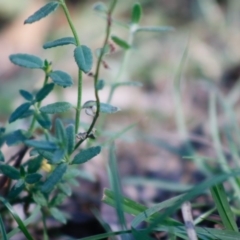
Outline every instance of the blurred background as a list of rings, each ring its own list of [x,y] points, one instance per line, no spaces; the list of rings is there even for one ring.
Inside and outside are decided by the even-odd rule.
[[[123,86],[116,89],[111,104],[123,110],[115,114],[100,117],[97,126],[101,135],[96,141],[104,145],[103,153],[82,167],[97,181],[79,180],[81,185],[74,190],[72,209],[68,209],[69,201],[63,208],[73,216],[69,224],[84,226],[85,232],[76,232],[76,237],[86,236],[95,233],[92,229],[88,230],[87,223],[96,220],[90,209],[97,208],[101,213],[102,218],[112,226],[117,223],[114,210],[100,203],[104,187],[109,187],[106,169],[108,158],[108,143],[115,140],[118,169],[122,181],[124,194],[147,205],[154,202],[160,202],[186,189],[204,179],[206,174],[198,162],[183,157],[197,154],[214,159],[216,155],[209,130],[209,97],[212,91],[218,92],[233,108],[238,120],[239,114],[240,40],[240,0],[140,0],[143,10],[140,26],[171,26],[175,30],[156,32],[140,32],[135,34],[132,44],[132,49],[128,52],[123,70],[119,76],[125,52],[115,45],[115,51],[104,58],[105,66],[101,68],[100,78],[105,80],[106,86],[100,92],[101,102],[106,102],[109,96],[110,85],[116,81],[139,81],[143,87]],[[24,101],[17,91],[22,88],[33,92],[43,84],[44,76],[41,71],[20,68],[9,62],[8,55],[16,53],[28,53],[52,61],[53,69],[66,71],[75,79],[74,87],[64,89],[56,88],[56,92],[43,101],[43,105],[60,100],[76,104],[77,94],[76,88],[77,66],[73,58],[73,46],[67,46],[43,50],[42,45],[48,41],[72,35],[62,10],[58,9],[54,14],[34,24],[24,25],[24,20],[48,1],[42,0],[35,1],[31,0],[9,1],[0,0],[0,124],[7,127],[8,131],[18,128],[25,129],[28,123],[26,119],[7,126],[7,122],[10,112]],[[81,43],[91,48],[93,52],[102,45],[105,34],[106,22],[101,14],[93,10],[95,0],[66,0],[79,35]],[[120,0],[113,14],[116,21],[112,27],[112,34],[127,40],[129,36],[129,30],[126,26],[131,20],[131,10],[134,0]],[[92,76],[84,75],[83,102],[94,99]],[[82,112],[83,127],[91,123],[91,117]],[[226,119],[223,113],[219,111],[219,127],[224,126]],[[4,146],[4,151],[10,159],[12,150]],[[74,118],[74,111],[62,117],[70,119]],[[68,233],[68,227],[64,227],[63,232]]]

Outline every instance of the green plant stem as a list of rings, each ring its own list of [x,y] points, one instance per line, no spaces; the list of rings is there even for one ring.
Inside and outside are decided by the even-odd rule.
[[[36,123],[36,119],[35,114],[32,119],[32,122],[31,123],[28,131],[29,135],[31,135],[34,129],[35,123]],[[45,71],[45,77],[43,85],[43,87],[47,84],[48,80],[48,75]],[[39,109],[41,105],[41,101],[37,103],[37,109]]]
[[[41,210],[42,214],[43,228],[43,239],[45,240],[49,240],[48,233],[47,232],[46,217],[44,210],[43,209]]]
[[[80,124],[81,103],[82,101],[82,71],[79,70],[78,73],[78,90],[77,101],[77,105],[75,119],[75,132],[77,135]],[[69,25],[73,34],[74,38],[76,42],[76,45],[79,46],[81,45],[80,42],[77,32],[73,24],[73,22],[71,18],[70,14],[66,5],[65,0],[60,0],[60,2],[61,4],[66,17]]]
[[[97,107],[96,113],[90,126],[87,132],[87,135],[85,139],[79,141],[75,146],[75,149],[77,149],[81,144],[88,136],[92,131],[99,116],[100,108],[100,101],[98,93],[97,85],[98,79],[100,72],[100,66],[104,55],[104,51],[101,51],[98,59],[96,68],[94,76],[94,90]],[[109,39],[112,22],[112,13],[116,5],[117,1],[118,0],[113,0],[108,11],[107,16],[107,22],[106,33],[102,49],[104,49],[108,42],[108,38]]]

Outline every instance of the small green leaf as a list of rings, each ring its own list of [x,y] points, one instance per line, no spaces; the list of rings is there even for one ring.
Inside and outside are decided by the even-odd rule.
[[[72,44],[76,46],[77,45],[75,39],[72,37],[66,37],[59,39],[45,43],[43,46],[44,49],[46,49],[54,47],[61,46],[65,45]]]
[[[30,109],[26,111],[19,119],[21,119],[29,117],[33,115],[34,114],[34,110]]]
[[[0,161],[2,162],[6,161],[5,160],[4,156],[1,150],[0,151]]]
[[[74,166],[74,168],[69,167],[64,175],[63,179],[64,181],[68,181],[70,179],[75,178],[81,176],[81,171],[77,168]]]
[[[25,178],[25,181],[29,184],[33,184],[39,181],[40,181],[40,180],[42,176],[41,174],[37,173],[30,173],[32,174],[28,174]]]
[[[43,184],[41,190],[44,194],[45,193],[51,192],[56,185],[57,184],[60,182],[63,176],[67,169],[67,165],[66,163],[62,163],[58,165],[47,179]]]
[[[30,24],[40,20],[41,19],[47,16],[51,13],[56,10],[56,9],[59,5],[59,2],[55,1],[54,1],[52,2],[51,2],[45,5],[24,21],[24,24]]]
[[[63,149],[60,149],[56,150],[53,154],[51,161],[48,161],[52,164],[56,164],[60,163],[63,159],[65,155],[65,150]]]
[[[46,106],[40,108],[40,111],[44,113],[51,114],[60,113],[68,111],[72,106],[70,103],[66,102],[57,102],[55,103],[46,105]]]
[[[38,151],[41,156],[49,161],[49,163],[51,163],[52,165],[53,161],[52,158],[53,160],[53,153],[47,151],[43,151],[41,150],[39,151]]]
[[[126,50],[132,47],[127,43],[127,42],[116,36],[112,36],[111,38],[115,44],[116,44],[120,47]]]
[[[74,53],[74,57],[77,64],[80,70],[81,70],[85,73],[87,73],[91,70],[93,62],[93,59],[91,49],[84,45],[82,45],[75,48]]]
[[[57,149],[58,147],[54,142],[46,141],[29,140],[28,140],[27,141],[26,139],[25,144],[31,147],[33,147],[40,150],[49,150],[49,151],[53,150],[53,151]]]
[[[25,54],[13,54],[9,56],[10,61],[14,64],[22,67],[34,69],[42,69],[44,68],[44,64],[42,60],[38,57],[33,55]]]
[[[28,173],[33,173],[37,172],[40,168],[43,160],[43,157],[42,156],[38,156],[34,158],[29,160],[27,164],[28,168]]]
[[[114,113],[120,111],[120,108],[107,104],[103,103],[100,103],[100,112],[105,113]]]
[[[2,240],[9,240],[8,236],[7,235],[5,227],[1,216],[0,217],[0,230],[2,238]]]
[[[50,207],[50,213],[55,219],[64,224],[68,221],[66,219],[65,217],[61,211],[60,211],[56,208],[52,207],[51,209]]]
[[[31,104],[32,103],[26,102],[28,103],[24,103],[22,104],[16,109],[15,110],[10,116],[9,121],[9,123],[11,123],[17,120],[18,119],[30,108]]]
[[[138,24],[140,21],[142,13],[142,9],[140,3],[135,3],[133,6],[132,11],[131,22],[135,24]]]
[[[100,153],[101,149],[101,147],[99,146],[95,147],[93,147],[83,150],[79,153],[76,155],[75,156],[71,164],[81,164],[86,162],[94,157]]]
[[[33,99],[33,95],[29,92],[25,90],[19,90],[20,93],[23,98],[28,101],[32,101]]]
[[[101,80],[98,80],[96,88],[98,89],[96,90],[102,90],[104,88],[105,84],[104,80],[100,79]]]
[[[18,196],[24,189],[25,187],[24,181],[25,180],[22,179],[18,180],[16,184],[12,187],[8,195],[9,198],[14,198]]]
[[[56,84],[65,88],[66,87],[72,86],[73,85],[73,81],[70,75],[65,72],[58,70],[56,71],[54,71],[50,72],[49,76],[55,84]]]
[[[94,4],[93,9],[94,10],[98,12],[102,12],[106,13],[108,9],[106,5],[105,4],[101,2],[98,2]]]
[[[43,88],[40,89],[37,93],[35,99],[36,97],[36,102],[40,102],[41,101],[46,97],[47,97],[48,94],[52,91],[54,87],[54,83],[51,83],[44,85]]]
[[[109,104],[104,103],[100,103],[100,112],[105,113],[114,113],[120,111],[120,108],[113,106]],[[87,109],[92,109],[95,114],[96,110],[96,103],[97,102],[89,100],[91,101],[89,101],[85,102],[83,106],[81,107]]]
[[[98,58],[102,55],[100,54],[103,54],[103,56],[108,54],[111,53],[111,48],[109,44],[107,44],[102,48],[97,48],[95,51],[96,58],[97,56]]]
[[[58,187],[65,195],[70,196],[72,195],[72,189],[71,188],[68,184],[62,183],[58,185]]]
[[[56,134],[55,132],[56,137],[64,147],[65,145],[66,147],[67,141],[66,131],[62,122],[60,119],[56,119],[55,126]]]
[[[58,193],[57,196],[54,196],[50,203],[50,206],[54,207],[55,206],[61,205],[64,201],[66,199],[67,195],[62,193]]]
[[[19,171],[15,168],[9,165],[1,164],[0,166],[0,170],[3,174],[11,179],[20,179],[21,176],[20,175]]]
[[[35,113],[35,116],[37,121],[40,125],[41,126],[45,129],[50,129],[51,127],[51,121],[49,117],[46,113]]]
[[[71,124],[67,126],[66,129],[67,145],[67,150],[69,155],[73,152],[75,145],[75,126],[72,124]]]
[[[160,32],[158,33],[169,31],[173,31],[174,29],[173,27],[165,26],[160,27],[156,26],[148,26],[146,27],[138,27],[136,30],[136,32]]]
[[[18,129],[20,130],[17,130],[8,134],[6,137],[6,142],[8,146],[16,145],[17,144],[22,142],[26,140],[27,138],[25,134],[26,134],[26,131],[22,130]]]
[[[42,206],[46,206],[48,205],[47,200],[44,195],[40,192],[35,192],[37,193],[33,193],[32,198],[33,196],[33,200],[39,205]]]

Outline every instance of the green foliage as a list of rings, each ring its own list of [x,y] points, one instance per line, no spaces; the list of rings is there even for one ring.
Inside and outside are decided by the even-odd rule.
[[[27,112],[31,105],[32,104],[28,102],[26,103],[21,104],[16,110],[15,108],[15,111],[10,115],[9,122],[10,123],[11,123],[15,121],[21,117],[22,117],[23,114]]]
[[[64,224],[66,223],[66,219],[64,215],[61,211],[56,208],[52,207],[51,209],[50,207],[50,213],[55,219]]]
[[[52,48],[55,47],[62,46],[70,44],[72,44],[76,46],[76,42],[74,38],[72,37],[65,37],[60,39],[59,39],[49,42],[45,43],[43,46],[44,49]]]
[[[35,98],[36,100],[36,102],[40,102],[46,97],[47,97],[48,94],[53,90],[54,86],[54,84],[52,83],[48,84],[47,84],[43,86],[44,87],[40,89],[37,93]]]
[[[138,24],[140,21],[142,13],[142,8],[140,4],[141,3],[135,3],[133,6],[132,10],[131,21],[133,24]]]
[[[32,15],[25,20],[24,23],[25,24],[30,24],[40,20],[41,19],[47,16],[58,8],[59,4],[60,3],[56,1],[52,1],[54,2],[51,2],[47,4],[41,8]]]
[[[15,168],[9,165],[1,164],[0,167],[0,171],[5,175],[11,179],[20,179],[21,175],[20,177],[20,172]]]
[[[20,181],[19,179],[11,189],[8,195],[9,198],[12,199],[10,198],[15,198],[23,191],[25,187],[25,183],[23,179],[20,179]]]
[[[65,88],[65,87],[69,87],[73,85],[73,81],[70,75],[65,72],[58,70],[56,71],[52,71],[49,75],[49,76],[55,84],[56,84]]]
[[[25,90],[19,90],[19,92],[24,99],[28,101],[32,101],[33,99],[33,95],[29,92]]]
[[[80,70],[82,70],[84,73],[88,73],[91,69],[92,68],[93,60],[91,49],[84,45],[80,46],[78,46],[74,51],[74,57],[77,64]]]
[[[84,163],[88,161],[100,153],[101,149],[101,147],[99,146],[95,147],[93,147],[86,149],[85,149],[81,151],[76,155],[75,156],[72,161],[71,164],[80,164]]]
[[[11,54],[9,58],[11,62],[15,64],[16,65],[27,68],[38,69],[43,69],[44,65],[43,61],[38,57],[33,55],[25,54]]]
[[[0,151],[0,161],[2,162],[6,161],[5,160],[4,156],[1,150]]]
[[[67,151],[69,155],[73,152],[75,145],[75,128],[73,124],[71,124],[67,126],[66,129],[67,146]]]
[[[116,36],[112,36],[111,38],[115,44],[116,44],[120,47],[126,50],[128,50],[130,48],[132,47],[127,43],[127,42],[120,38]]]
[[[23,130],[18,130],[14,131],[10,133],[6,136],[6,142],[8,146],[12,146],[20,143],[25,141],[27,139],[26,132]]]
[[[41,188],[41,190],[43,193],[47,193],[51,192],[56,185],[60,182],[63,176],[67,169],[67,165],[66,163],[62,163],[58,165],[46,180],[43,184]]]
[[[25,144],[31,147],[33,147],[39,150],[42,150],[51,151],[55,150],[59,147],[56,144],[56,143],[48,141],[44,141],[32,140],[27,140],[26,139]]]
[[[25,177],[25,179],[26,183],[31,184],[37,183],[42,177],[42,175],[38,173],[31,173],[29,174]]]
[[[43,113],[49,114],[62,113],[67,111],[73,106],[69,103],[67,102],[57,102],[55,103],[46,105],[46,106],[40,108],[40,111]]]

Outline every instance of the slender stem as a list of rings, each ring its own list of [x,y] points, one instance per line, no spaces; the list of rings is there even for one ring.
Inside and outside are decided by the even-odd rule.
[[[70,14],[66,5],[65,0],[60,0],[60,2],[62,6],[64,12],[70,27],[75,39],[77,46],[80,46],[80,41],[76,30],[73,24],[73,22],[71,18]]]
[[[81,104],[82,100],[82,71],[79,70],[78,73],[78,90],[77,101],[77,105],[75,119],[75,132],[77,135],[79,127],[80,123]],[[66,17],[69,25],[73,34],[74,38],[76,42],[76,45],[79,46],[81,45],[80,42],[77,32],[73,24],[73,22],[71,18],[70,14],[66,5],[65,0],[60,0],[60,2],[61,4]]]
[[[36,121],[36,119],[35,114],[32,119],[32,121],[29,128],[28,133],[31,134],[33,133],[31,132],[33,132]],[[48,75],[49,74],[45,73],[45,77],[43,85],[43,87],[47,84],[48,80]],[[41,104],[41,101],[37,103],[37,108],[40,108]]]
[[[97,108],[96,113],[90,126],[87,132],[87,136],[86,138],[82,140],[81,140],[76,144],[75,149],[77,149],[81,144],[88,136],[92,131],[99,116],[100,108],[100,101],[98,93],[97,85],[98,79],[100,72],[100,66],[104,55],[104,51],[102,50],[100,53],[97,64],[94,77],[94,87],[95,97],[97,105]],[[113,0],[108,11],[107,16],[107,20],[106,33],[102,49],[104,49],[108,42],[108,38],[109,39],[112,22],[112,13],[116,5],[117,1],[118,0]]]
[[[45,240],[49,240],[49,237],[47,232],[46,217],[46,216],[43,209],[41,210],[42,214],[43,228],[43,239]]]

